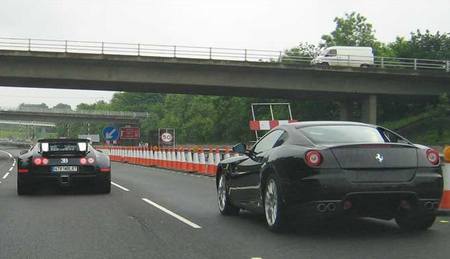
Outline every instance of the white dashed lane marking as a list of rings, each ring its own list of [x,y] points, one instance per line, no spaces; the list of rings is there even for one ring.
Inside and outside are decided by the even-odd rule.
[[[13,166],[11,167],[10,168],[8,171],[12,171],[14,167]]]
[[[112,182],[111,183],[111,184],[124,191],[129,192],[130,190],[116,183]]]
[[[3,177],[3,179],[6,179],[8,177],[9,173],[8,171]]]
[[[146,198],[142,198],[143,201],[155,207],[169,215],[188,225],[192,227],[192,228],[199,229],[202,227],[185,218],[179,215],[152,201]]]

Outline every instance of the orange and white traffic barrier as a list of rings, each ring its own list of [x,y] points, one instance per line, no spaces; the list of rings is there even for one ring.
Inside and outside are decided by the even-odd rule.
[[[195,171],[194,170],[194,167],[192,153],[192,148],[188,148],[186,151],[186,171],[191,172]]]
[[[142,151],[142,147],[136,147],[136,157],[135,164],[140,165],[142,165],[142,160],[143,156]]]
[[[176,148],[176,152],[175,167],[176,170],[182,170],[181,167],[181,153],[180,148]]]
[[[161,161],[162,157],[161,148],[157,147],[155,147],[155,152],[154,150],[155,156],[155,166],[160,167],[161,167],[162,159]]]
[[[172,169],[177,169],[177,165],[178,165],[177,161],[178,161],[177,155],[176,148],[172,148]]]
[[[179,150],[180,154],[180,170],[183,171],[187,171],[186,154],[185,149],[182,147],[181,146]]]
[[[149,148],[150,152],[150,155],[149,166],[155,166],[156,162],[155,160],[156,156],[155,158],[156,153],[154,147],[150,146]]]
[[[206,175],[207,173],[207,166],[205,156],[204,150],[201,147],[199,150],[199,168],[198,173]]]
[[[229,147],[227,147],[225,148],[224,159],[230,158],[231,157],[230,152],[230,151]]]
[[[137,154],[136,147],[132,147],[131,150],[131,157],[130,161],[131,159],[130,163],[132,164],[136,164],[136,160]]]
[[[193,163],[193,170],[191,171],[195,172],[199,172],[199,151],[200,153],[199,149],[194,149],[193,154],[193,160],[192,165]]]
[[[153,166],[154,156],[153,148],[152,147],[148,147],[147,149],[148,155],[148,161],[147,166]]]
[[[169,148],[167,149],[166,150],[166,164],[165,168],[171,168],[172,164],[172,156],[171,149]]]
[[[442,169],[444,185],[443,195],[441,201],[439,209],[439,211],[446,214],[450,214],[450,146],[446,146],[444,149],[444,160],[442,165]]]
[[[213,149],[210,145],[209,150],[208,156],[207,173],[209,175],[215,175],[215,174],[217,167],[215,163],[215,149],[213,152]]]
[[[215,176],[217,172],[218,164],[220,163],[221,159],[221,155],[219,147],[217,147],[215,151],[215,156],[214,160],[215,164],[215,170],[213,174]]]
[[[139,159],[138,164],[144,166],[146,165],[147,155],[146,148],[144,147],[140,147],[140,155]]]
[[[166,168],[167,166],[167,149],[165,148],[162,149],[161,166],[162,168]]]
[[[170,169],[174,169],[175,168],[176,156],[174,154],[174,150],[175,149],[171,148],[169,150],[170,155],[169,153],[169,167]]]
[[[123,149],[122,152],[122,159],[121,161],[125,163],[126,161],[127,163],[128,148],[126,147],[121,148]]]
[[[145,166],[149,166],[150,164],[150,151],[148,147],[144,147],[143,154],[143,165]]]
[[[122,159],[121,161],[125,163],[126,162],[128,161],[128,157],[127,159],[128,153],[128,147],[122,147],[123,151],[122,149]]]

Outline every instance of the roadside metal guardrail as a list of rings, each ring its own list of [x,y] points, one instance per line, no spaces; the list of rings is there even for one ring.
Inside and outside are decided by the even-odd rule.
[[[285,55],[285,51],[247,49],[206,47],[194,46],[172,45],[164,45],[133,43],[99,42],[93,41],[53,40],[45,39],[7,38],[0,38],[0,49],[5,50],[9,50],[51,52],[111,55],[123,55],[179,58],[240,61],[247,62],[262,62],[279,63],[299,65],[310,65],[311,61],[314,57],[302,57]],[[446,72],[450,72],[450,60],[440,60],[408,58],[380,57],[375,55],[372,66],[378,68],[388,68],[422,70],[438,70]],[[343,56],[337,61],[343,66],[350,66],[359,64],[363,60],[367,60],[367,57]]]
[[[43,108],[30,108],[28,107],[16,108],[0,107],[0,111],[23,112],[46,113],[64,114],[85,115],[113,116],[131,118],[147,118],[150,114],[147,112],[137,112],[115,111],[103,111],[91,110],[93,111],[87,110],[75,110],[77,111],[66,109],[57,109],[51,108],[47,109]]]

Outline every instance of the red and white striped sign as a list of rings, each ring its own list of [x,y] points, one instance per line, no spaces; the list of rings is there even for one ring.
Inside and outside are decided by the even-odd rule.
[[[263,120],[257,121],[253,120],[255,121],[250,121],[249,124],[251,130],[269,130],[274,128],[280,125],[286,125],[290,123],[297,122],[297,120]]]

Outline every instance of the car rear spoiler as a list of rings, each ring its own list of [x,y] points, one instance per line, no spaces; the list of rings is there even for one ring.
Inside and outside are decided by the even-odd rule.
[[[39,152],[43,154],[49,155],[54,154],[62,154],[60,153],[69,154],[84,154],[88,152],[88,145],[90,141],[87,139],[42,139],[38,141],[39,145]],[[51,144],[52,143],[77,143],[78,145],[78,149],[80,150],[74,151],[49,151],[49,144]]]

